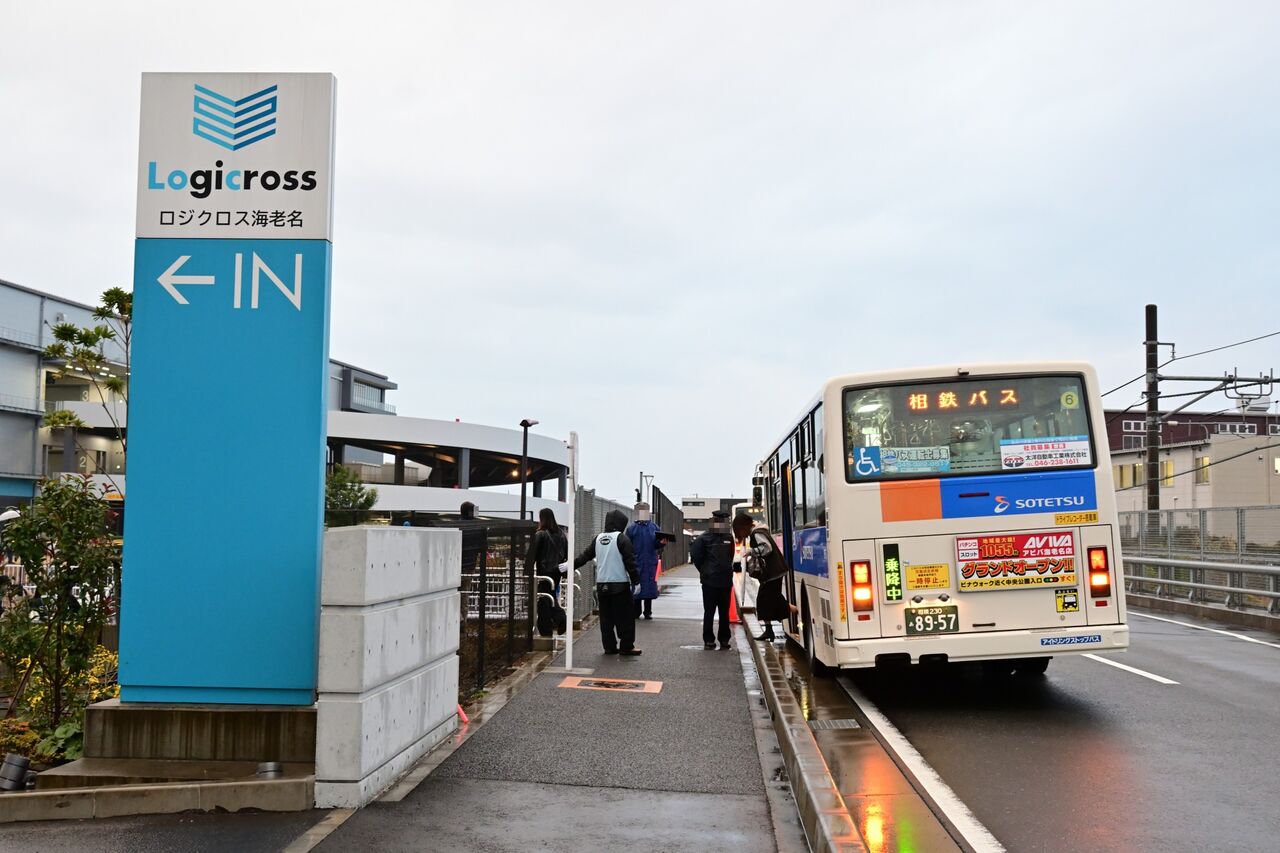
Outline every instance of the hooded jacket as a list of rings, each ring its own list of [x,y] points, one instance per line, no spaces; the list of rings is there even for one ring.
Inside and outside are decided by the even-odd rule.
[[[618,547],[627,573],[633,586],[641,581],[637,567],[633,545],[623,531],[627,524],[627,516],[619,510],[612,510],[606,515],[604,533],[618,533]],[[575,559],[574,568],[579,568],[595,558],[596,540],[594,537],[585,550]]]

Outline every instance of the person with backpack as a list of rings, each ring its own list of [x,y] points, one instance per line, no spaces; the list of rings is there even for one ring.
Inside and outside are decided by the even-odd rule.
[[[534,575],[538,577],[537,629],[540,636],[547,637],[557,633],[563,634],[567,629],[567,615],[559,603],[560,582],[563,575],[561,566],[568,558],[568,546],[567,537],[558,524],[552,509],[544,507],[539,514],[539,526],[531,542],[526,557],[526,566],[532,566]],[[552,598],[548,598],[540,593],[550,594]]]
[[[633,587],[640,583],[633,545],[624,532],[627,522],[627,516],[620,510],[612,510],[606,515],[605,528],[574,561],[575,570],[594,559],[596,563],[596,586],[599,603],[601,637],[605,655],[637,656],[643,652],[635,647],[635,614],[633,598]]]
[[[760,581],[756,599],[756,617],[765,624],[765,630],[755,639],[762,641],[772,641],[776,639],[771,622],[787,620],[795,608],[788,602],[783,591],[783,581],[788,569],[768,527],[761,525],[757,526],[751,516],[740,512],[733,521],[733,533],[738,542],[744,546],[746,570],[748,575]]]
[[[730,609],[734,568],[734,540],[729,528],[729,513],[715,510],[710,528],[693,541],[690,548],[690,558],[699,572],[702,587],[703,609],[703,630],[704,650],[715,650],[718,636],[721,651],[729,649],[731,636]],[[712,630],[717,609],[719,613],[718,634]]]

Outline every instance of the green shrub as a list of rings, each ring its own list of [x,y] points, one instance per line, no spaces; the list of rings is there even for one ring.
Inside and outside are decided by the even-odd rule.
[[[38,746],[42,740],[39,734],[33,729],[27,720],[15,719],[0,719],[0,755],[11,752],[30,758],[38,757]]]

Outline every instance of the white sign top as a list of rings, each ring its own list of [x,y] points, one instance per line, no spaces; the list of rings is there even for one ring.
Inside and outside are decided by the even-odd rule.
[[[332,239],[332,187],[335,78],[331,74],[143,73],[136,237],[141,238]]]

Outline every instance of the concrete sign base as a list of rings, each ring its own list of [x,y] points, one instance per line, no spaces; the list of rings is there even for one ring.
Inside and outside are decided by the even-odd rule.
[[[457,530],[412,528],[356,527],[329,530],[325,533],[321,609],[316,765],[316,807],[362,807],[397,780],[414,762],[456,729],[460,603],[461,533]]]

